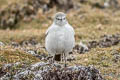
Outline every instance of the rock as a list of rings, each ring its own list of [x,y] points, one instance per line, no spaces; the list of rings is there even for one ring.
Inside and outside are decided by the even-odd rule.
[[[5,67],[1,68],[4,70],[9,69],[11,68],[13,64],[7,64],[3,65]]]
[[[36,16],[36,15],[41,7],[42,11],[43,10],[42,12],[44,13],[54,6],[55,6],[59,9],[61,9],[65,11],[69,11],[67,10],[74,8],[74,5],[72,0],[25,0],[24,4],[22,5],[21,5],[18,3],[9,4],[7,7],[1,10],[0,11],[0,28],[5,29],[10,28],[8,29],[13,29],[18,27],[16,26],[14,26],[22,20],[26,22],[29,22],[35,18],[35,17],[32,16]]]
[[[105,35],[100,37],[100,40],[96,41],[95,40],[91,41],[89,41],[87,45],[86,45],[81,42],[80,43],[80,44],[75,45],[74,49],[72,50],[74,51],[81,54],[82,53],[84,53],[88,51],[92,48],[96,48],[97,46],[102,48],[109,47],[116,45],[120,43],[120,34],[114,34],[112,35]]]
[[[84,3],[88,1],[86,0],[80,0],[80,3]]]
[[[42,66],[48,65],[48,63],[40,62],[37,63],[32,65],[31,66],[31,70],[37,69],[38,68]]]
[[[8,71],[6,71],[1,68],[0,69],[0,77],[4,76],[7,72]]]
[[[88,47],[89,49],[94,48],[96,48],[96,45],[97,47],[99,43],[96,41],[92,41],[88,42]]]
[[[44,13],[49,10],[49,8],[47,4],[46,3],[43,7],[43,13]]]
[[[69,56],[71,57],[67,57],[67,61],[71,61],[70,62],[75,60],[75,57],[73,56]]]
[[[120,62],[120,54],[116,55],[114,55],[114,60],[113,58],[114,62]]]
[[[20,45],[24,46],[27,45],[33,45],[33,46],[37,45],[38,42],[33,38],[30,38],[32,39],[22,41],[21,40]]]
[[[107,8],[110,6],[108,2],[104,2],[104,7]]]
[[[103,80],[102,76],[101,76],[99,71],[93,67],[89,67],[79,66],[72,66],[70,67],[69,67],[65,69],[60,68],[59,70],[59,68],[54,70],[48,70],[47,72],[43,72],[42,74],[43,80]]]
[[[10,77],[11,74],[6,72],[6,74],[0,77],[0,80],[9,80],[11,76]]]
[[[13,77],[14,80],[18,80],[27,78],[27,75],[31,75],[33,73],[29,70],[25,70],[25,71],[15,74]]]
[[[8,7],[0,11],[0,28],[1,28],[5,29],[9,27],[10,28],[15,28],[14,24],[15,26],[20,18],[19,14],[20,10],[19,11],[20,6],[15,3],[13,4],[8,5]]]
[[[20,64],[20,62],[17,62],[13,64],[12,63],[10,64],[4,64],[2,67],[3,70],[9,69],[8,70],[14,66],[16,66]]]
[[[48,59],[47,58],[47,54],[43,53],[41,53],[35,56],[35,57],[39,58],[41,60],[47,61]]]
[[[31,50],[26,51],[30,54],[34,55],[34,56],[38,54],[36,54],[37,52],[33,50]]]
[[[68,10],[74,7],[73,1],[71,0],[50,0],[50,4],[49,2],[48,7],[53,8],[51,7],[56,6],[60,9]]]
[[[92,7],[95,7],[101,9],[109,8],[114,9],[119,9],[120,8],[119,3],[119,1],[117,0],[104,0],[103,3],[101,2],[102,3],[98,2],[94,3],[93,2]]]
[[[114,8],[119,8],[120,7],[119,4],[118,0],[106,0],[104,3],[104,7],[107,8],[111,8],[109,7]]]
[[[5,44],[2,42],[0,42],[0,46],[4,46]]]
[[[19,5],[19,2],[18,4],[16,3],[10,4],[5,8],[0,11],[0,28],[5,29],[10,28],[8,29],[13,29],[17,27],[15,26],[18,22],[22,20],[27,21],[31,21],[32,20],[34,15],[36,15],[39,9],[39,8],[43,8],[43,5],[45,5],[45,1],[41,0],[26,0],[24,4],[23,5]],[[45,11],[47,11],[47,8],[46,10],[44,6]]]
[[[109,47],[113,45],[117,45],[120,41],[119,36],[117,35],[105,35],[103,36],[102,36],[100,41],[99,42],[99,47]]]
[[[4,80],[7,79],[7,80],[11,79],[16,80],[20,80],[22,79],[25,80],[27,79],[32,80],[30,79],[35,80],[82,80],[80,79],[87,80],[103,80],[103,78],[99,70],[98,70],[92,66],[70,66],[65,68],[60,64],[56,63],[54,64],[50,64],[43,62],[40,62],[36,63],[26,67],[20,67],[13,70],[15,71],[13,71],[9,69],[7,73],[2,74],[2,76],[0,76],[0,79]],[[26,66],[24,65],[26,64],[22,65],[22,66]],[[15,67],[14,64],[13,67]],[[14,74],[11,73],[15,72],[14,73]]]
[[[12,46],[15,48],[19,47],[20,46],[19,43],[15,42],[12,42],[11,45]]]
[[[13,64],[4,64],[0,69],[0,80],[9,80],[12,74],[9,73],[9,70],[12,71],[13,67],[17,66],[21,63],[19,62],[17,62]],[[12,73],[12,72],[11,71],[11,73]]]
[[[36,50],[28,50],[26,51],[29,55],[30,54],[40,59],[40,60],[44,60],[47,61],[47,54],[43,53],[40,53]]]
[[[98,2],[94,3],[93,2],[92,7],[95,8],[104,9],[105,7]]]
[[[120,51],[118,50],[112,50],[111,54],[113,55],[113,60],[115,63],[120,62]]]
[[[94,48],[98,47],[97,46],[105,48],[103,47],[110,47],[114,45],[116,45],[120,43],[120,35],[119,34],[115,34],[113,35],[107,35],[101,36],[100,40],[96,41],[92,41],[88,42],[88,45],[89,49]]]
[[[79,44],[75,45],[74,50],[78,51],[76,52],[80,54],[82,53],[86,53],[85,52],[89,51],[89,50],[88,46],[84,44],[81,42]]]

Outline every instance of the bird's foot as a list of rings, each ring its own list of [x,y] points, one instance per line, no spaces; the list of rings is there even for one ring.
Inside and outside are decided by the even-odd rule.
[[[67,64],[64,64],[65,69],[67,66]]]

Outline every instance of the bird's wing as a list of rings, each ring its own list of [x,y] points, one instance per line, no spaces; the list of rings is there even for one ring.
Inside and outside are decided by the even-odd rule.
[[[45,36],[47,36],[52,27],[52,24],[47,30],[45,34]]]
[[[73,28],[70,24],[68,24],[70,29],[73,34],[74,36],[75,34],[75,32]]]
[[[45,36],[47,36],[49,31],[49,28],[48,28],[45,34]]]
[[[53,23],[47,30],[45,34],[46,36],[50,33],[48,32],[52,32],[55,28],[55,24]]]

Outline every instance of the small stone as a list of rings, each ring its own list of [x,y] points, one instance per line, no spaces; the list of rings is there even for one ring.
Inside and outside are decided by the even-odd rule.
[[[89,44],[88,45],[89,49],[92,48],[96,48],[97,47],[99,43],[96,41],[91,41],[87,43]]]
[[[117,36],[119,35],[106,35],[102,36],[100,41],[99,42],[99,47],[109,47],[113,45],[117,45],[120,41],[119,37]]]
[[[75,45],[74,50],[78,51],[76,52],[80,54],[82,53],[86,53],[85,52],[89,51],[89,50],[88,46],[84,44],[81,42],[79,44]]]
[[[13,42],[10,44],[14,47],[19,47],[19,44],[17,42]]]
[[[5,44],[2,42],[0,42],[0,46],[4,46]]]
[[[28,54],[36,55],[36,51],[30,50],[26,52],[30,53]]]

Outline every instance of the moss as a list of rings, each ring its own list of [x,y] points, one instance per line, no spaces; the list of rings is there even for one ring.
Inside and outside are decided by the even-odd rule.
[[[9,63],[24,62],[30,63],[34,63],[39,61],[39,59],[31,55],[18,50],[13,50],[9,49],[11,50],[7,49],[9,50],[1,50],[0,53],[0,57],[1,55],[0,60],[0,65],[6,64]]]

